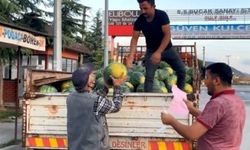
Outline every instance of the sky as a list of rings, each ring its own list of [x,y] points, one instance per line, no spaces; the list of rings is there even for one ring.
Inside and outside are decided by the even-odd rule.
[[[205,61],[222,62],[229,63],[229,65],[237,69],[242,72],[250,74],[250,40],[172,40],[173,44],[194,44],[196,41],[197,48],[198,58],[202,60],[203,58],[203,47],[205,47]],[[156,8],[164,10],[175,9],[205,9],[226,8],[250,8],[250,0],[211,0],[207,1],[195,0],[155,0]],[[137,0],[108,0],[108,4],[109,10],[138,10],[139,8]],[[100,10],[104,10],[105,0],[81,0],[81,4],[91,7],[89,14],[90,18],[95,16],[96,11]],[[130,41],[130,37],[121,37],[115,39],[115,42],[119,42],[119,44],[124,45],[128,45]],[[140,39],[140,43],[144,44],[144,38]],[[250,20],[247,20],[247,23],[250,24]]]

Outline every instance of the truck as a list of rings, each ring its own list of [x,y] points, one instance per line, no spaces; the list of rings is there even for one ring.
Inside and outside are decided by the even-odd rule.
[[[116,150],[162,150],[166,149],[177,150],[195,150],[195,143],[186,139],[177,133],[171,126],[163,125],[160,118],[161,112],[167,110],[173,98],[173,93],[132,93],[124,93],[124,98],[121,110],[119,112],[107,115],[107,119],[109,130],[110,144],[110,148]],[[24,82],[25,91],[22,108],[23,106],[22,140],[23,146],[27,149],[67,149],[67,120],[66,99],[68,94],[59,92],[53,93],[44,93],[38,92],[39,87],[46,84],[52,84],[57,85],[63,81],[71,79],[71,73],[65,72],[42,70],[27,69],[25,72]],[[188,65],[193,68],[193,87],[195,96],[199,94],[199,72],[196,48],[195,44],[193,45],[180,45],[175,47],[181,55],[184,62]],[[185,117],[176,115],[175,117],[184,124],[188,125],[192,124],[193,118],[191,115]]]

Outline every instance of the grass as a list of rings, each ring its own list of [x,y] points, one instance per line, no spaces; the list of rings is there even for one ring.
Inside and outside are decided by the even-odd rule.
[[[16,113],[17,112],[13,109],[7,109],[4,111],[0,111],[0,120],[4,120],[10,118],[11,117],[15,117]],[[21,113],[19,110],[17,113],[18,118],[20,115],[21,117]]]

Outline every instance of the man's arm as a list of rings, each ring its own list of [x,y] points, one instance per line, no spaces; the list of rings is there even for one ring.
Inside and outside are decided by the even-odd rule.
[[[98,115],[103,115],[105,114],[119,111],[121,107],[123,98],[120,87],[114,87],[114,91],[113,100],[110,100],[106,98],[108,97],[98,96],[97,101],[96,101],[94,106],[95,114]]]
[[[152,62],[152,63],[157,64],[159,64],[161,60],[161,54],[166,48],[170,41],[171,36],[170,29],[170,25],[168,24],[165,25],[164,26],[163,24],[162,29],[164,36],[159,47],[158,48],[154,53],[151,58]]]
[[[186,138],[191,140],[195,140],[199,139],[202,135],[206,133],[208,129],[202,124],[199,122],[194,122],[191,126],[185,125],[181,123],[172,116],[172,115],[164,113],[161,113],[161,119],[163,123],[163,124],[170,125],[181,135]]]
[[[157,52],[161,53],[165,50],[168,45],[170,41],[171,35],[170,29],[170,25],[168,24],[165,25],[164,26],[163,24],[162,29],[164,36],[162,40],[160,45],[156,51]]]
[[[201,111],[195,107],[194,106],[194,102],[192,102],[188,100],[184,100],[185,103],[190,113],[191,114],[195,117],[198,117],[201,113]]]
[[[128,57],[126,62],[126,66],[129,68],[132,68],[132,63],[134,59],[134,55],[136,52],[137,43],[140,36],[140,31],[135,31],[134,29],[130,44],[130,53]]]

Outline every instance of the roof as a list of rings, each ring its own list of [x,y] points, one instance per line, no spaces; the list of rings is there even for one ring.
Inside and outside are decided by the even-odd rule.
[[[2,22],[0,20],[0,25],[2,25],[13,28],[28,32],[33,34],[39,36],[51,37],[52,36],[47,33],[41,32],[34,30],[33,30],[29,28],[18,26],[10,23]]]
[[[49,33],[53,33],[53,29],[51,25],[46,26],[46,30],[49,32],[47,33],[41,32],[34,30],[33,30],[29,28],[18,26],[10,23],[2,22],[0,20],[0,25],[4,25],[4,26],[13,28],[28,32],[33,34],[34,35],[39,36],[43,36],[51,38],[54,36],[50,34]],[[85,46],[84,44],[80,43],[72,43],[71,45],[67,45],[63,46],[63,48],[69,50],[80,53],[90,54],[92,53],[90,49]]]
[[[64,49],[70,50],[81,53],[90,54],[92,53],[90,49],[85,46],[84,44],[80,43],[73,43],[70,45],[66,45],[65,44]]]

